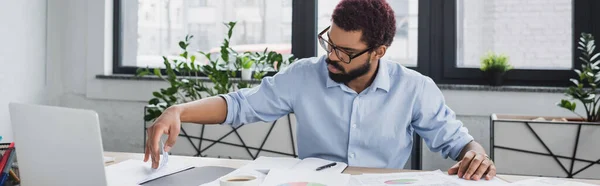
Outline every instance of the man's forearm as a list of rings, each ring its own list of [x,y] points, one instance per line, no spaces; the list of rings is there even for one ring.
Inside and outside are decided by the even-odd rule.
[[[488,154],[484,151],[486,150],[478,143],[474,141],[471,141],[463,148],[458,158],[459,160],[463,159],[463,158],[468,151],[474,150],[476,152],[484,154]]]
[[[227,103],[222,97],[218,96],[206,98],[187,103],[176,105],[169,108],[164,112],[174,112],[180,116],[181,122],[195,123],[202,124],[219,124],[224,122],[227,116]]]

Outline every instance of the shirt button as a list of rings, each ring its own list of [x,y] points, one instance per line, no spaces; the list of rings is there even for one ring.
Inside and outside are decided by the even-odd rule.
[[[352,124],[351,126],[354,130],[357,126],[356,124]]]
[[[349,156],[350,158],[354,158],[355,156],[354,152],[353,154],[352,152]]]

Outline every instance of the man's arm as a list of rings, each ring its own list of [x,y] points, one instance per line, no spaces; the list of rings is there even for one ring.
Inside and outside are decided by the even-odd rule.
[[[447,171],[450,174],[458,174],[461,178],[478,180],[487,172],[486,179],[491,179],[495,174],[495,167],[492,162],[488,158],[485,151],[481,145],[474,141],[472,136],[468,132],[467,128],[464,127],[462,122],[456,119],[455,113],[446,105],[443,95],[432,79],[426,78],[423,83],[415,104],[412,125],[415,130],[424,140],[430,149],[434,152],[441,151],[442,156],[445,158],[449,157],[455,160],[459,160],[459,162]]]
[[[294,89],[295,83],[302,79],[301,72],[298,71],[300,60],[291,65],[286,69],[278,73],[272,77],[264,77],[261,84],[255,87],[241,90],[218,96],[203,99],[170,107],[163,112],[156,120],[152,126],[147,129],[148,133],[144,161],[148,161],[150,156],[152,159],[152,167],[157,169],[159,160],[159,142],[162,135],[167,134],[168,138],[165,144],[164,150],[168,152],[174,144],[179,134],[181,122],[186,122],[204,124],[231,124],[235,126],[260,121],[271,121],[279,118],[287,113],[291,112],[293,99],[296,95]]]
[[[207,98],[173,106],[168,109],[164,112],[175,112],[175,114],[180,116],[180,121],[187,123],[210,124],[219,124],[224,122],[227,115],[227,105],[225,99],[220,96],[216,96]]]

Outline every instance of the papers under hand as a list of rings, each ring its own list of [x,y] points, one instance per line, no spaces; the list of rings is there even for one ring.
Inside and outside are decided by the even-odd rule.
[[[189,166],[182,162],[169,162],[168,152],[164,151],[164,144],[161,139],[160,146],[161,154],[160,161],[159,165],[157,169],[153,169],[150,163],[144,162],[140,160],[129,160],[113,165],[106,167],[107,180],[110,185],[140,185],[153,180],[169,175],[193,168],[193,166]]]
[[[336,173],[328,172],[300,170],[278,169],[272,169],[267,176],[261,186],[294,186],[299,185],[322,186],[347,186],[351,175]]]
[[[169,175],[193,168],[193,166],[186,165],[184,162],[170,162],[159,169],[153,169],[149,163],[138,160],[129,160],[119,163],[105,167],[108,185],[140,185],[145,182]]]
[[[481,185],[492,186],[503,186],[509,183],[497,177],[495,177],[490,180],[485,180],[485,178],[483,178],[477,181],[471,180],[466,180],[457,176],[458,175],[448,175],[439,170],[435,171],[433,171],[446,176],[449,178],[462,186],[477,186]]]
[[[469,180],[462,179],[455,175],[448,175],[439,170],[436,171],[420,172],[392,173],[390,174],[367,174],[355,176],[352,177],[350,185],[371,185],[376,186],[381,185],[381,186],[393,184],[408,184],[418,186],[476,186],[481,185],[502,186],[508,183],[498,178],[495,178],[491,180],[481,180],[477,181]]]
[[[368,174],[353,176],[350,185],[354,186],[361,185],[377,186],[400,185],[407,185],[409,184],[415,186],[458,186],[460,185],[445,175],[435,172],[409,172],[405,173],[378,174]]]

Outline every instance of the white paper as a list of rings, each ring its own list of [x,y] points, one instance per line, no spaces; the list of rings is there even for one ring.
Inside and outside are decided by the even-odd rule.
[[[320,170],[319,172],[325,172],[342,173],[347,166],[347,164],[340,162],[335,162],[317,158],[305,158],[297,164],[296,165],[292,167],[292,170],[315,171],[319,167],[332,163],[336,163],[336,165],[332,167]]]
[[[306,158],[301,160],[296,158],[278,157],[263,157],[261,156],[253,161],[247,165],[242,168],[247,169],[253,169],[266,174],[272,169],[289,169],[294,170],[315,171],[318,167],[332,163],[334,162],[332,161],[316,158]],[[335,166],[321,170],[320,172],[330,172],[341,173],[347,166],[347,164],[340,162],[335,162],[336,164]]]
[[[182,162],[172,161],[165,165],[159,169],[155,169],[151,168],[151,164],[140,160],[128,160],[112,165],[108,166],[105,168],[108,184],[109,185],[138,185],[144,181],[151,180],[168,175],[192,168],[194,166],[189,166]]]
[[[460,186],[460,184],[446,175],[441,174],[437,172],[432,171],[430,172],[412,172],[402,173],[380,174],[368,174],[352,176],[351,185],[356,186],[360,185],[379,186],[400,185],[423,186]]]
[[[305,171],[284,169],[272,169],[267,176],[261,186],[343,186],[347,186],[351,175],[345,174],[327,172]]]
[[[529,179],[511,183],[506,186],[593,186],[593,185],[585,183],[573,181],[565,180],[567,179],[551,178],[532,178],[534,179]]]
[[[471,180],[466,180],[462,178],[460,178],[456,175],[448,175],[440,170],[436,170],[438,171],[433,171],[448,177],[450,177],[449,178],[462,186],[477,186],[481,185],[492,186],[503,186],[509,183],[496,177],[492,178],[491,180],[487,180],[483,178],[477,181]]]
[[[104,156],[103,159],[104,159],[104,163],[112,162],[116,159],[114,157],[110,157]]]
[[[282,157],[267,157],[261,156],[243,167],[245,169],[252,169],[260,171],[264,173],[268,172],[268,170],[273,169],[289,169],[296,165],[300,160],[301,159]]]
[[[266,176],[265,174],[255,170],[251,169],[243,169],[241,168],[234,171],[211,182],[200,185],[203,186],[219,186],[220,184],[220,179],[223,178],[233,176],[253,176],[257,178],[260,184],[261,183],[264,181],[264,180]]]

